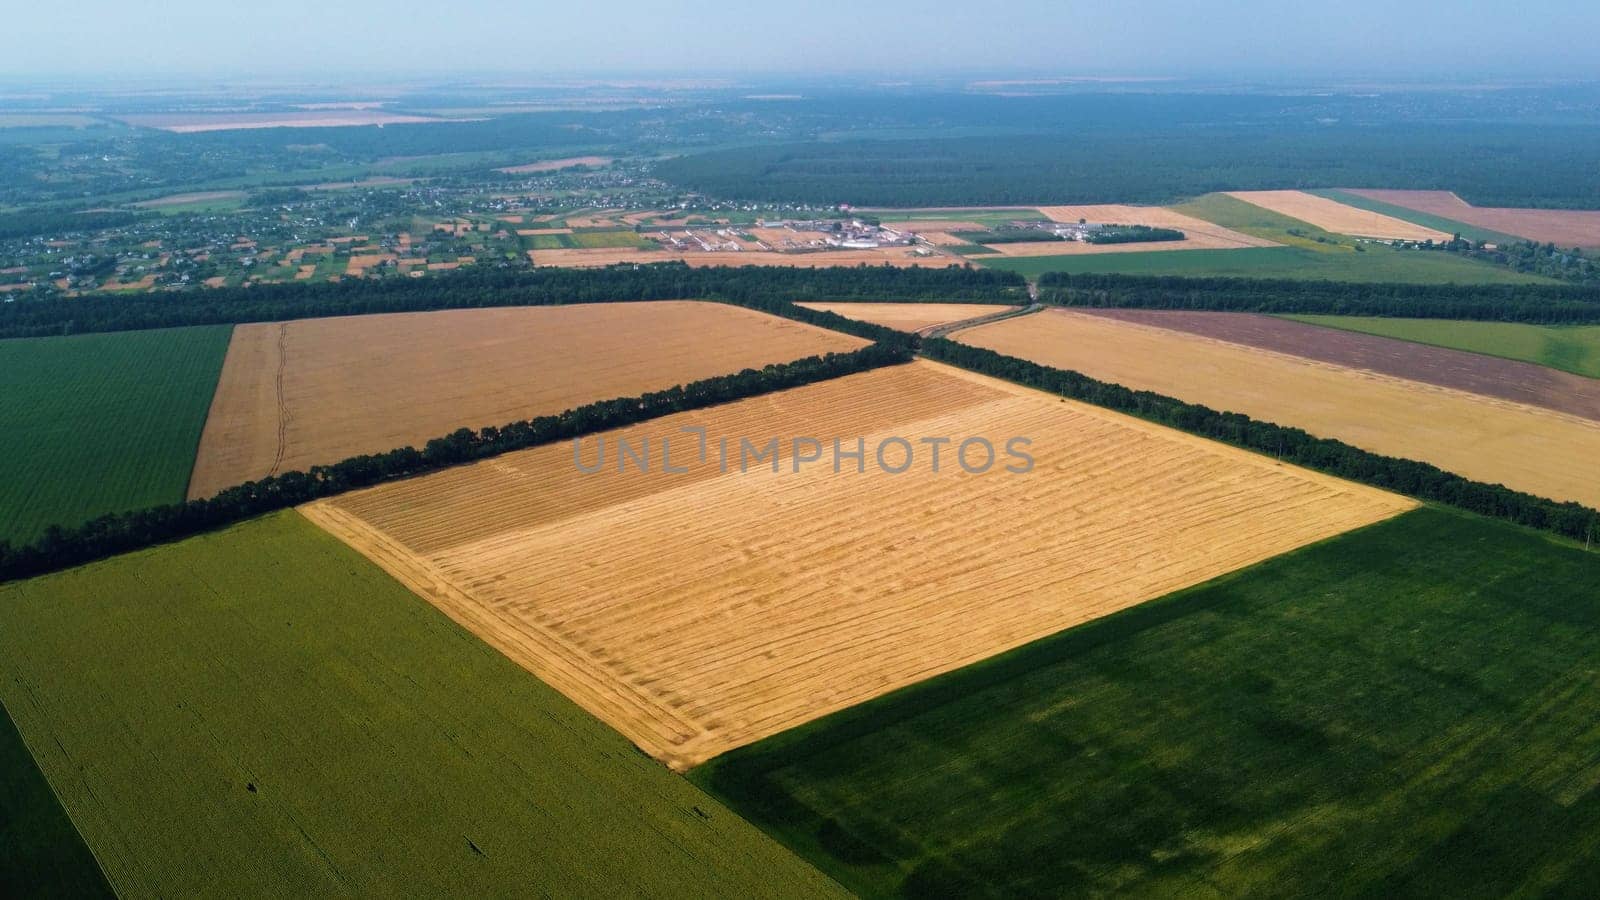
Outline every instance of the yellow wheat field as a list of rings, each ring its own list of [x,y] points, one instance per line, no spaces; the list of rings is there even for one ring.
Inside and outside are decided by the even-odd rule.
[[[473,631],[676,769],[1063,629],[1407,509],[1410,501],[1082,405],[923,361],[645,423],[608,436],[669,450],[681,472],[578,473],[571,443],[539,448],[310,505],[303,512]],[[968,475],[945,446],[938,473],[925,444],[909,470],[894,475],[870,461],[864,474],[847,458],[834,472],[831,440],[889,447],[886,463],[899,468],[905,456],[890,437],[989,437],[1000,455],[990,472]],[[743,473],[720,471],[719,437],[790,440],[799,435],[823,441],[825,459],[796,468],[793,454]],[[1031,437],[1032,472],[1004,472],[1006,439]],[[707,429],[707,459],[700,458],[688,425]],[[582,458],[593,464],[596,441],[589,439]],[[968,464],[981,467],[987,456],[974,449]]]
[[[1418,225],[1390,216],[1353,207],[1333,200],[1296,190],[1228,191],[1230,196],[1268,210],[1305,222],[1329,232],[1388,240],[1449,242],[1453,235]]]
[[[1015,306],[985,304],[939,303],[805,302],[796,305],[819,311],[831,312],[847,317],[905,331],[917,331],[935,326],[953,323],[1014,310]]]
[[[691,381],[822,353],[852,351],[865,343],[857,338],[740,308],[716,303],[665,301],[375,315],[240,325],[234,331],[203,433],[189,489],[190,498],[202,498],[245,481],[428,441],[463,427],[475,429],[562,411],[583,404],[667,388]]]
[[[1301,358],[1181,332],[1054,309],[1043,314],[981,326],[959,333],[960,341],[1138,389],[1149,390],[1337,439],[1376,453],[1428,462],[1459,475],[1551,498],[1600,506],[1600,479],[1595,476],[1595,460],[1600,459],[1600,423],[1526,405]]]

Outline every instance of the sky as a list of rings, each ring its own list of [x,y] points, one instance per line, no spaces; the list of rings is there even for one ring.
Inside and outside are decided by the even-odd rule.
[[[176,75],[301,77],[470,73],[625,74],[953,73],[1223,77],[1297,76],[1600,79],[1600,4],[1591,0],[1531,0],[1521,3],[1344,0],[1308,4],[1286,0],[1050,0],[962,0],[688,3],[671,0],[382,0],[168,0],[148,4],[114,0],[18,1],[0,16],[7,51],[0,55],[0,78],[14,80]]]

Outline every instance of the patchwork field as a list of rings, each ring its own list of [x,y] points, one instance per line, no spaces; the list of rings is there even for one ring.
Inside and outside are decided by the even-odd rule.
[[[796,305],[819,311],[831,312],[851,318],[905,331],[918,331],[923,329],[1018,309],[1014,306],[968,303],[879,303],[841,302],[837,303],[800,303]]]
[[[1600,892],[1600,795],[1596,782],[1600,605],[1595,595],[1600,559],[1517,528],[1429,508],[1284,556],[1201,587],[1104,619],[729,754],[689,775],[864,896],[1453,896],[1593,896]]]
[[[196,451],[229,340],[230,326],[201,327],[59,337],[0,340],[0,460],[0,540],[19,544],[38,539],[49,525],[73,526],[108,513],[182,501],[188,485]]]
[[[837,887],[683,779],[674,777],[552,689],[533,678],[292,511],[199,538],[0,588],[0,697],[119,896],[829,896]]]
[[[200,445],[188,496],[198,499],[244,481],[427,441],[463,427],[478,428],[562,411],[586,403],[662,389],[703,378],[832,351],[852,351],[864,342],[838,333],[723,304],[675,301],[469,310],[334,318],[242,325],[236,329]]]
[[[485,639],[674,768],[685,769],[719,753],[1094,618],[1410,508],[1407,500],[1093,408],[924,361],[641,424],[577,448],[561,443],[315,503],[303,512]],[[869,456],[887,438],[951,438],[938,471],[925,445],[898,475],[868,460],[862,473],[848,459],[797,465],[792,437],[851,450],[861,438]],[[575,464],[622,440],[655,448],[655,469],[614,466],[586,475]],[[992,470],[972,475],[957,465],[957,444],[969,437],[986,437],[998,451]],[[742,439],[777,442],[776,454],[742,473],[736,457],[721,471],[719,441],[726,438],[737,457]],[[1032,470],[1014,473],[1002,448],[1015,436],[1031,439]],[[898,467],[907,453],[889,444],[886,466]],[[704,456],[686,427],[706,428]],[[670,452],[681,473],[663,472],[660,455]]]
[[[1065,310],[1051,310],[1042,314],[1003,321],[958,333],[960,341],[1138,389],[1145,389],[1337,439],[1377,453],[1425,461],[1466,477],[1552,498],[1600,506],[1600,481],[1593,476],[1591,461],[1600,456],[1600,423],[1529,406],[1181,332]]]
[[[1467,240],[1498,244],[1514,243],[1525,239],[1516,236],[1476,226],[1460,221],[1381,201],[1344,190],[1332,189],[1315,189],[1307,192],[1350,206],[1375,212],[1428,228],[1452,234],[1459,234]]]
[[[1327,198],[1295,190],[1273,190],[1269,191],[1239,191],[1227,192],[1229,196],[1304,222],[1333,233],[1390,240],[1447,242],[1453,238],[1452,234],[1424,227],[1382,214],[1345,205]]]
[[[1442,252],[1420,250],[1404,251],[1376,245],[1362,253],[1326,253],[1295,246],[1248,248],[1229,250],[1155,250],[1139,253],[1061,255],[1038,257],[986,256],[976,260],[985,267],[1014,271],[1031,278],[1046,272],[1320,279],[1361,282],[1510,284],[1525,283],[1553,283],[1545,279]]]
[[[1372,317],[1295,315],[1283,317],[1326,327],[1337,328],[1532,363],[1593,379],[1600,379],[1600,326],[1545,326],[1520,323]]]
[[[1335,330],[1311,323],[1322,317],[1283,317],[1227,312],[1123,309],[1082,310],[1104,318],[1180,331],[1309,359],[1539,407],[1600,422],[1600,379],[1588,378],[1530,363],[1399,340],[1351,330]],[[1378,323],[1412,322],[1418,331],[1426,330],[1425,322],[1438,321],[1443,325],[1468,324],[1498,325],[1502,323],[1454,323],[1449,321],[1372,319]]]
[[[1561,247],[1600,248],[1600,211],[1576,210],[1557,210],[1475,207],[1448,191],[1355,189],[1345,189],[1350,193],[1540,242],[1553,242]]]
[[[1241,232],[1215,223],[1168,208],[1106,204],[1092,205],[1039,207],[1050,220],[1061,222],[1077,222],[1081,219],[1091,222],[1146,225],[1151,227],[1174,228],[1184,231],[1188,239],[1185,243],[1193,245],[1195,249],[1212,249],[1275,246],[1273,241]]]

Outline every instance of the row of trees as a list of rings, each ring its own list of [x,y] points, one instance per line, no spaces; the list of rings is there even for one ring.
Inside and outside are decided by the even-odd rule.
[[[921,343],[923,355],[968,369],[1138,417],[1354,481],[1587,542],[1600,537],[1600,512],[1574,502],[1561,503],[1495,485],[1470,480],[1425,463],[1375,454],[1332,439],[1317,438],[1304,431],[1259,421],[1238,413],[1222,412],[1148,391],[1140,391],[944,339],[929,339]]]
[[[1600,323],[1600,287],[1573,285],[1432,285],[1338,282],[1308,280],[1048,273],[1039,278],[1039,298],[1044,302],[1070,306],[1233,311],[1264,313],[1305,313],[1479,320],[1557,324]]]
[[[850,353],[832,353],[698,381],[668,390],[589,404],[562,413],[474,431],[466,428],[429,441],[421,450],[408,446],[383,453],[353,457],[336,464],[280,474],[225,490],[212,498],[105,516],[72,529],[52,528],[32,546],[14,547],[0,541],[0,580],[11,580],[54,571],[229,525],[263,514],[375,484],[413,476],[509,452],[607,430],[682,411],[692,410],[910,361],[910,335],[898,344],[874,344]]]
[[[39,336],[212,324],[229,324],[336,316],[465,308],[683,299],[716,300],[775,312],[795,318],[825,315],[792,308],[793,301],[824,300],[1017,303],[1026,301],[1026,283],[1018,274],[960,266],[929,268],[867,266],[808,269],[789,267],[692,268],[680,262],[587,269],[474,267],[421,279],[358,279],[315,285],[289,284],[107,296],[22,298],[0,306],[0,338]],[[854,332],[874,340],[887,339],[886,329],[870,333]],[[827,327],[844,327],[835,315]]]

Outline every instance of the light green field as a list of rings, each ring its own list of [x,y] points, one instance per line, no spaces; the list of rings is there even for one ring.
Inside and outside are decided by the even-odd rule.
[[[0,697],[120,896],[311,897],[333,896],[778,897],[838,894],[832,882],[452,621],[291,510],[221,532],[0,588]]]
[[[1373,246],[1363,253],[1331,254],[1298,247],[1272,247],[1225,250],[1176,250],[1034,257],[985,257],[982,266],[1017,272],[1031,279],[1048,272],[1215,277],[1253,277],[1368,282],[1489,284],[1554,282],[1437,251],[1402,251]]]
[[[231,325],[0,341],[0,479],[0,539],[19,544],[37,539],[49,525],[73,526],[104,514],[182,501],[231,332]]]
[[[1468,240],[1502,244],[1521,242],[1523,238],[1482,228],[1465,223],[1372,199],[1361,195],[1339,190],[1327,189],[1306,191],[1356,208],[1378,213],[1450,234],[1458,234]]]
[[[1498,322],[1315,315],[1284,315],[1289,319],[1316,325],[1381,336],[1533,363],[1593,378],[1600,378],[1600,326],[1550,326]]]
[[[731,752],[689,773],[864,896],[1401,897],[1600,897],[1600,596],[1600,553],[1588,553],[1515,527],[1432,508],[1424,508],[1081,627]]]
[[[616,248],[634,248],[644,246],[645,242],[639,235],[631,231],[607,231],[603,232],[580,232],[566,237],[572,238],[578,247],[589,249]]]

